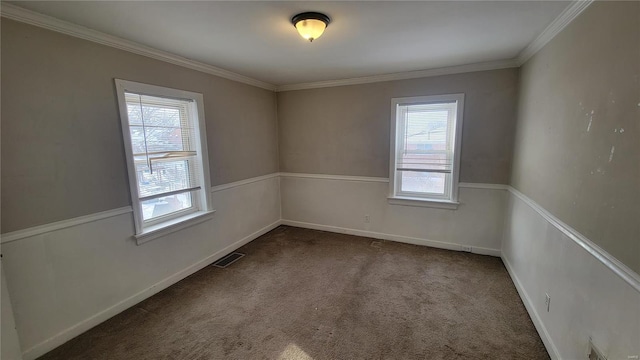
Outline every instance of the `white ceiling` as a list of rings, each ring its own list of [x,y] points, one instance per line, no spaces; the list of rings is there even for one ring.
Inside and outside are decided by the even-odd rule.
[[[276,85],[303,83],[419,70],[514,58],[550,24],[570,3],[565,1],[520,1],[362,2],[294,2],[246,1],[224,2],[159,1],[135,2],[98,1],[92,2],[39,1],[37,2],[12,2],[21,7],[231,71]],[[289,21],[292,15],[305,11],[320,11],[330,16],[332,21],[322,37],[311,43],[304,41]]]

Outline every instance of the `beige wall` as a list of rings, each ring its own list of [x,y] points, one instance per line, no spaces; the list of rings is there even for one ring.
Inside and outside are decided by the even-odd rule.
[[[520,104],[512,179],[512,185],[620,260],[636,272],[640,271],[640,2],[595,2],[570,25],[524,65],[521,71]]]
[[[461,161],[461,181],[466,182],[507,184],[509,178],[516,111],[518,69],[505,69],[444,76],[307,90],[291,91],[278,93],[278,114],[280,141],[280,171],[291,172],[380,177],[389,177],[389,139],[391,98],[402,97],[456,93],[465,93],[465,106]]]
[[[130,205],[122,136],[113,78],[117,78],[204,93],[205,110],[212,184],[218,185],[278,171],[276,107],[275,93],[130,53],[2,18],[1,24],[2,60],[2,130],[1,138],[2,166],[2,233]]]

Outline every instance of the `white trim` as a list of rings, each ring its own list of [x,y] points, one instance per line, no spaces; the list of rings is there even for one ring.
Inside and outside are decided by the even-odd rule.
[[[541,318],[532,302],[509,262],[505,256],[500,256],[515,286],[518,293],[524,304],[526,309],[529,314],[540,337],[544,344],[546,349],[552,360],[559,360],[560,356],[558,351]]]
[[[503,191],[507,190],[517,196],[530,206],[553,225],[578,244],[618,275],[634,288],[640,292],[640,275],[639,275],[583,235],[560,220],[522,193],[508,185],[502,184],[476,183],[460,182],[459,188],[483,189]],[[388,182],[388,178],[374,177],[364,177],[337,175],[311,174],[300,173],[279,173],[284,177],[336,180],[370,182]],[[373,237],[369,232],[357,230],[352,230],[360,233],[351,233],[355,235]],[[317,225],[326,227],[319,230],[333,231],[327,230],[326,225]],[[301,225],[291,225],[293,226],[306,227]],[[387,236],[396,236],[394,235],[384,234]]]
[[[359,176],[337,175],[316,174],[302,173],[291,173],[281,172],[279,176],[284,177],[305,178],[318,179],[332,180],[351,181],[373,182],[384,183],[388,183],[390,179],[381,177],[363,177]]]
[[[193,218],[188,216],[181,216],[176,212],[164,216],[162,220],[158,217],[157,221],[144,221],[142,207],[142,201],[138,191],[137,169],[134,163],[129,117],[125,92],[129,91],[138,94],[143,94],[160,97],[165,97],[192,100],[187,116],[190,126],[193,126],[195,147],[197,151],[197,163],[200,168],[197,171],[200,183],[204,190],[197,193],[192,193],[192,207],[194,211],[207,212],[213,210],[211,200],[211,192],[206,190],[211,188],[206,131],[204,107],[204,96],[200,93],[130,81],[115,79],[115,83],[120,114],[121,125],[123,135],[134,220],[136,237],[140,246],[143,238],[149,240],[170,232],[171,228],[179,229],[175,220]],[[159,226],[165,230],[158,232]]]
[[[548,43],[583,12],[594,0],[579,0],[574,2],[573,2],[564,9],[561,14],[557,17],[525,48],[521,51],[517,57],[517,65],[521,66]]]
[[[131,206],[128,206],[82,216],[42,225],[28,228],[7,233],[0,235],[1,243],[4,244],[25,238],[43,234],[62,229],[109,218],[124,214],[130,213],[133,211]]]
[[[387,74],[284,85],[277,86],[269,83],[170,53],[75,24],[29,10],[2,1],[0,9],[0,15],[6,18],[36,26],[86,40],[162,61],[216,76],[238,82],[277,92],[330,87],[420,78],[519,67],[551,40],[591,4],[593,0],[581,0],[572,3],[537,37],[513,59],[507,59],[461,65]]]
[[[274,176],[278,175],[282,177],[305,178],[334,180],[351,181],[374,182],[385,183],[389,183],[389,178],[381,177],[367,177],[344,175],[318,174],[306,173],[294,173],[282,172],[264,176]],[[509,191],[509,185],[504,184],[482,183],[478,183],[460,182],[457,187],[462,188],[488,189]],[[253,178],[237,182],[250,181],[257,178]],[[226,186],[236,184],[231,182],[230,184],[220,185],[221,186]]]
[[[607,252],[578,232],[557,218],[525,195],[511,186],[502,184],[472,183],[461,182],[459,188],[470,188],[496,190],[508,190],[523,201],[566,235],[582,247],[629,284],[640,293],[640,276]],[[33,227],[0,235],[1,243],[6,243],[54,231],[116,216],[132,212],[131,206],[119,208],[43,225]],[[212,192],[219,191],[268,179],[285,177],[366,182],[383,183],[388,182],[388,178],[376,177],[366,177],[334,175],[297,173],[275,173],[221,185],[211,188]],[[373,237],[367,231],[352,230],[362,232],[356,235]],[[394,237],[396,235],[382,234],[389,237]],[[319,230],[331,231],[324,228]],[[305,227],[300,225],[290,225],[294,226]]]
[[[148,227],[144,229],[143,233],[134,235],[137,245],[141,245],[147,242],[172,233],[195,225],[210,220],[213,216],[216,210],[210,210],[208,211],[200,211],[188,214],[188,215],[177,218]]]
[[[480,247],[469,245],[458,244],[424,239],[376,232],[347,228],[319,224],[295,221],[282,219],[282,225],[318,230],[336,233],[353,235],[372,238],[399,242],[423,246],[426,246],[443,249],[468,252],[466,249],[470,247],[473,253],[497,257],[501,257],[501,250]]]
[[[211,188],[212,193],[232,188],[249,184],[256,182],[278,177],[280,173],[274,173],[251,178],[224,184],[218,185]]]
[[[452,136],[453,146],[453,165],[451,173],[450,180],[445,177],[445,193],[442,195],[431,195],[414,193],[416,198],[420,197],[426,201],[434,201],[443,200],[451,203],[446,208],[457,208],[459,191],[458,192],[460,168],[462,135],[464,120],[464,111],[465,93],[455,93],[449,94],[393,98],[391,100],[389,162],[389,199],[395,199],[411,197],[414,194],[408,194],[401,191],[401,182],[396,180],[397,172],[398,146],[402,147],[402,144],[398,144],[399,139],[398,135],[402,135],[406,132],[404,121],[398,121],[398,109],[403,105],[414,105],[444,103],[455,102],[455,112],[454,127]],[[401,201],[396,201],[395,204],[401,204]],[[448,122],[452,121],[450,115]],[[405,199],[405,204],[410,205]],[[455,202],[455,207],[450,206]]]
[[[97,325],[159,292],[207,266],[214,262],[220,258],[281,225],[281,221],[279,220],[271,224],[212,254],[176,273],[137,293],[98,313],[66,329],[38,344],[24,351],[23,356],[24,360],[34,359],[61,345]]]
[[[65,220],[19,230],[0,235],[1,243],[7,243],[26,238],[70,227],[78,226],[84,224],[124,214],[133,212],[132,206],[126,206],[118,208]],[[216,192],[273,178],[279,177],[280,173],[272,173],[272,174],[260,176],[217,186],[211,188],[211,192]]]
[[[276,91],[276,86],[265,82],[200,62],[192,60],[164,51],[88,28],[32,11],[2,1],[0,9],[1,16],[13,20],[36,26],[68,35],[126,51],[183,67],[242,83],[272,91]]]
[[[531,199],[513,187],[509,186],[509,191],[533,209],[546,220],[588,252],[626,282],[633,287],[636,291],[640,292],[640,275],[632,270],[609,253],[577,231],[562,221]]]
[[[321,88],[361,84],[390,81],[412,79],[448,75],[472,72],[494,70],[519,67],[519,63],[514,59],[508,59],[504,60],[500,60],[462,65],[427,69],[421,70],[369,76],[352,78],[302,83],[277,86],[276,91],[278,92],[299,90]]]
[[[458,185],[459,188],[485,189],[494,190],[501,190],[508,191],[509,189],[509,185],[502,184],[480,183],[476,183],[460,182]]]
[[[283,177],[279,176],[277,178],[278,185],[277,189],[278,193],[278,198],[279,214],[279,218],[282,219],[282,178]]]
[[[445,209],[456,210],[460,204],[458,201],[440,200],[421,198],[411,198],[399,196],[394,196],[392,197],[388,197],[388,203],[392,205],[398,205],[419,207],[423,207]]]

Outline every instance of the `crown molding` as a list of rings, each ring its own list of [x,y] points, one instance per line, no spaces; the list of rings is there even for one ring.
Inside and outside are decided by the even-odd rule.
[[[414,71],[396,73],[344,79],[313,82],[285,85],[278,86],[276,90],[277,92],[320,88],[381,82],[429,77],[455,74],[479,71],[484,71],[518,67],[519,65],[516,59],[508,59],[494,61],[468,64],[456,66],[436,68]]]
[[[25,23],[61,33],[97,43],[133,53],[180,66],[227,79],[272,91],[276,91],[276,86],[265,82],[242,75],[207,64],[189,59],[167,52],[114,36],[52,17],[22,8],[8,3],[2,2],[0,6],[0,15],[5,18]]]
[[[437,68],[414,71],[345,79],[312,82],[277,86],[276,92],[299,90],[360,84],[389,81],[419,78],[479,71],[497,70],[498,69],[519,67],[523,64],[550,41],[584,11],[594,0],[579,0],[573,2],[558,15],[545,29],[541,34],[537,37],[523,50],[513,59],[509,59],[456,66]]]
[[[278,86],[200,62],[104,33],[3,2],[0,6],[0,15],[3,17],[90,41],[194,70],[268,90],[277,92],[351,85],[439,76],[479,71],[484,71],[518,67],[523,64],[550,41],[577,17],[591,4],[594,0],[580,0],[572,3],[535,39],[514,59],[509,59],[447,67],[361,77],[283,85]]]
[[[564,9],[562,13],[551,22],[540,35],[533,40],[526,48],[521,51],[517,58],[518,66],[521,66],[548,43],[575,19],[594,1],[592,0],[579,0],[572,3]]]

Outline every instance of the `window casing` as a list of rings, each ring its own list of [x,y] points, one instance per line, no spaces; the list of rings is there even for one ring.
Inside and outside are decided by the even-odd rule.
[[[191,222],[200,217],[212,213],[210,199],[210,185],[202,94],[115,79],[120,110],[136,232],[138,240],[157,233],[164,233],[180,224]]]
[[[457,204],[461,139],[464,101],[464,94],[442,95],[392,99],[390,163],[390,200],[400,200]]]

